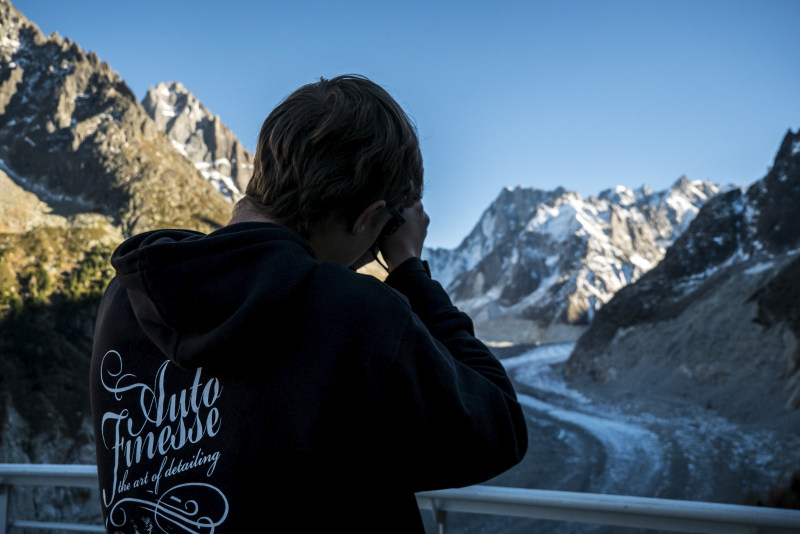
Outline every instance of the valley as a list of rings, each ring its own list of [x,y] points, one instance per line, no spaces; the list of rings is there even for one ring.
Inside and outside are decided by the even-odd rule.
[[[793,428],[744,426],[730,421],[708,410],[677,398],[650,398],[643,392],[638,396],[630,392],[616,399],[605,396],[598,387],[589,392],[575,389],[564,381],[561,370],[574,344],[539,346],[502,360],[515,381],[520,399],[528,415],[530,447],[522,463],[485,484],[492,485],[739,504],[743,504],[751,493],[763,495],[768,488],[787,481],[792,472],[798,468],[796,456],[791,453],[800,447],[800,436]],[[635,529],[623,529],[585,524],[530,520],[469,514],[452,514],[447,527],[460,534],[488,532],[598,533],[639,532]]]

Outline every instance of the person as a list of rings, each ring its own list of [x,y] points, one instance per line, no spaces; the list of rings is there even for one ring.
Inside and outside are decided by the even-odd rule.
[[[128,238],[110,258],[115,272],[98,309],[91,368],[90,389],[102,509],[107,532],[424,532],[415,492],[482,483],[518,464],[527,450],[525,417],[504,367],[475,335],[470,318],[454,306],[421,257],[430,218],[422,205],[423,167],[416,129],[389,92],[362,75],[344,75],[304,85],[283,100],[267,117],[260,132],[252,177],[228,224],[208,234],[182,229],[155,230]],[[383,281],[358,269],[380,255],[389,273]]]

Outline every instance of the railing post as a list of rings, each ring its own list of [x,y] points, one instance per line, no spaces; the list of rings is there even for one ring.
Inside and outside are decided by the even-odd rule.
[[[440,508],[439,504],[439,500],[435,499],[431,499],[431,509],[435,522],[437,526],[437,534],[446,534],[447,530],[447,511]]]
[[[0,482],[0,534],[6,534],[9,521],[8,509],[10,486]]]

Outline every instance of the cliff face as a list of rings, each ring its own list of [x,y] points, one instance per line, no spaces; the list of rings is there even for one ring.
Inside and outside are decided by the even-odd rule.
[[[142,102],[143,107],[158,126],[169,138],[176,149],[190,159],[205,178],[221,193],[231,201],[239,200],[244,192],[253,170],[253,156],[242,144],[218,116],[213,114],[180,82],[161,83],[149,90]]]
[[[736,419],[750,421],[796,414],[800,401],[800,275],[800,134],[787,132],[768,174],[745,191],[732,190],[709,201],[656,267],[616,294],[596,315],[593,323],[578,341],[567,365],[567,375],[576,379],[585,375],[619,388],[644,388],[654,392],[676,391]]]

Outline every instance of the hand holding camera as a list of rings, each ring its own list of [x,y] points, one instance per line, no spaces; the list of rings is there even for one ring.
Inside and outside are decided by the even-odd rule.
[[[392,212],[392,218],[387,224],[378,239],[377,245],[390,271],[411,257],[420,257],[430,220],[420,200],[410,207]]]

